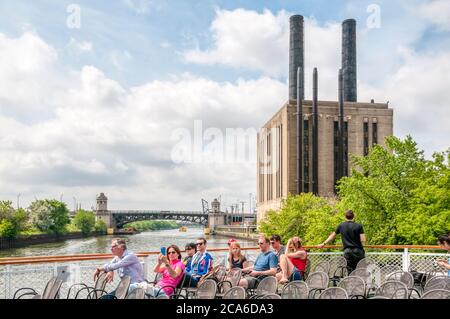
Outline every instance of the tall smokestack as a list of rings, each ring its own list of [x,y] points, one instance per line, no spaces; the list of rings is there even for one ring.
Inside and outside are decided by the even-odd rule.
[[[303,98],[297,98],[297,194],[303,193],[303,133],[303,121],[302,102]],[[300,66],[297,71],[297,96],[303,96],[301,91],[303,87],[304,88],[302,76],[304,72]]]
[[[301,69],[301,85],[300,90],[302,100],[304,97],[304,53],[304,20],[303,16],[299,15],[294,15],[290,17],[290,40],[289,63],[289,100],[297,100],[297,73],[299,66]]]
[[[343,72],[340,68],[338,79],[338,102],[339,106],[338,121],[338,155],[337,162],[338,166],[336,180],[338,180],[344,176],[344,97],[343,76]]]
[[[343,79],[344,97],[344,101],[357,102],[357,67],[356,44],[356,20],[352,19],[346,19],[342,24],[342,63]]]
[[[313,89],[312,112],[312,137],[313,141],[312,150],[313,151],[312,158],[313,169],[312,172],[312,190],[313,194],[318,195],[318,73],[317,68],[314,68],[313,75]]]

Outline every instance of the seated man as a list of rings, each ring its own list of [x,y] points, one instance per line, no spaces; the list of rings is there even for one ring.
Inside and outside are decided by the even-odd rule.
[[[277,272],[278,260],[277,256],[270,250],[270,240],[265,237],[259,237],[258,244],[260,248],[260,254],[258,255],[254,265],[243,269],[243,273],[247,273],[247,275],[239,281],[239,286],[252,289],[256,288],[259,282],[259,280],[267,276],[275,276]]]
[[[114,270],[117,270],[120,278],[126,276],[130,276],[131,282],[129,289],[129,293],[137,287],[139,283],[144,282],[144,277],[143,268],[138,257],[132,252],[128,250],[126,244],[125,240],[121,239],[112,239],[111,249],[112,253],[115,257],[108,263],[101,267],[98,267],[94,273],[94,281],[101,272],[107,272],[107,282],[112,282],[114,275]],[[115,291],[109,294],[114,295]]]
[[[191,268],[191,263],[192,259],[196,252],[196,244],[194,243],[187,243],[185,247],[186,255],[183,259],[183,261],[182,261],[185,266],[186,271],[189,272],[190,272]]]
[[[186,268],[186,275],[182,286],[196,287],[202,276],[206,275],[212,267],[212,263],[213,259],[211,255],[206,251],[206,244],[207,242],[205,238],[198,238],[196,242],[197,252],[192,258],[189,272]]]

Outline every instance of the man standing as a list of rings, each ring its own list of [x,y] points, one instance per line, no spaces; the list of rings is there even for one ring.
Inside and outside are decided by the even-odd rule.
[[[190,271],[186,273],[185,279],[183,285],[187,284],[191,287],[196,287],[201,277],[208,273],[212,266],[213,259],[211,255],[206,251],[206,244],[207,242],[205,238],[198,238],[196,242],[197,252],[192,258],[191,263]]]
[[[338,225],[338,226],[334,232],[330,234],[326,241],[319,245],[320,248],[331,242],[335,239],[337,234],[341,234],[342,238],[343,245],[344,251],[344,256],[347,261],[347,267],[349,274],[355,269],[358,262],[365,257],[365,252],[363,248],[363,244],[366,240],[364,232],[362,225],[354,222],[354,215],[353,211],[349,210],[345,213],[346,221]]]
[[[107,272],[107,282],[112,282],[114,275],[114,270],[117,270],[120,278],[126,276],[130,276],[131,279],[129,291],[130,292],[136,288],[138,283],[144,282],[144,277],[143,268],[138,257],[132,252],[128,250],[126,244],[125,240],[121,239],[113,239],[111,245],[111,253],[115,256],[112,261],[108,263],[101,267],[98,267],[94,273],[94,281],[101,272]]]
[[[260,254],[258,255],[254,265],[243,269],[242,272],[245,273],[249,273],[239,281],[239,286],[246,288],[255,289],[258,284],[260,279],[266,276],[275,276],[277,271],[278,259],[276,255],[270,250],[270,240],[265,237],[259,237],[258,243],[260,250]]]

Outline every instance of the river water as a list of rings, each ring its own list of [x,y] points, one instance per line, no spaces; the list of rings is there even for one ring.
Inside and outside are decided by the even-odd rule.
[[[203,227],[187,226],[187,232],[181,232],[177,229],[169,230],[150,231],[132,235],[120,236],[127,240],[127,245],[129,249],[135,252],[152,251],[159,251],[162,246],[167,246],[172,244],[178,245],[183,251],[186,243],[193,242],[199,237],[206,237],[208,248],[227,248],[227,242],[229,238],[221,236],[203,236]],[[112,239],[118,236],[101,236],[82,239],[67,240],[62,242],[33,245],[22,248],[0,250],[0,257],[44,256],[57,255],[66,255],[96,253],[110,253],[111,238]],[[252,247],[256,246],[256,242],[249,240],[242,240],[238,240],[242,247]]]

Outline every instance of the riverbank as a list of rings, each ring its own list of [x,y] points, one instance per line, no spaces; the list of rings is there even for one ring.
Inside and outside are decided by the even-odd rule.
[[[65,234],[45,234],[25,235],[21,235],[13,239],[0,237],[0,249],[8,249],[24,247],[31,245],[52,243],[65,241],[71,239],[77,239],[93,237],[107,235],[102,232],[93,232],[89,235],[85,235],[80,232],[72,232]]]

